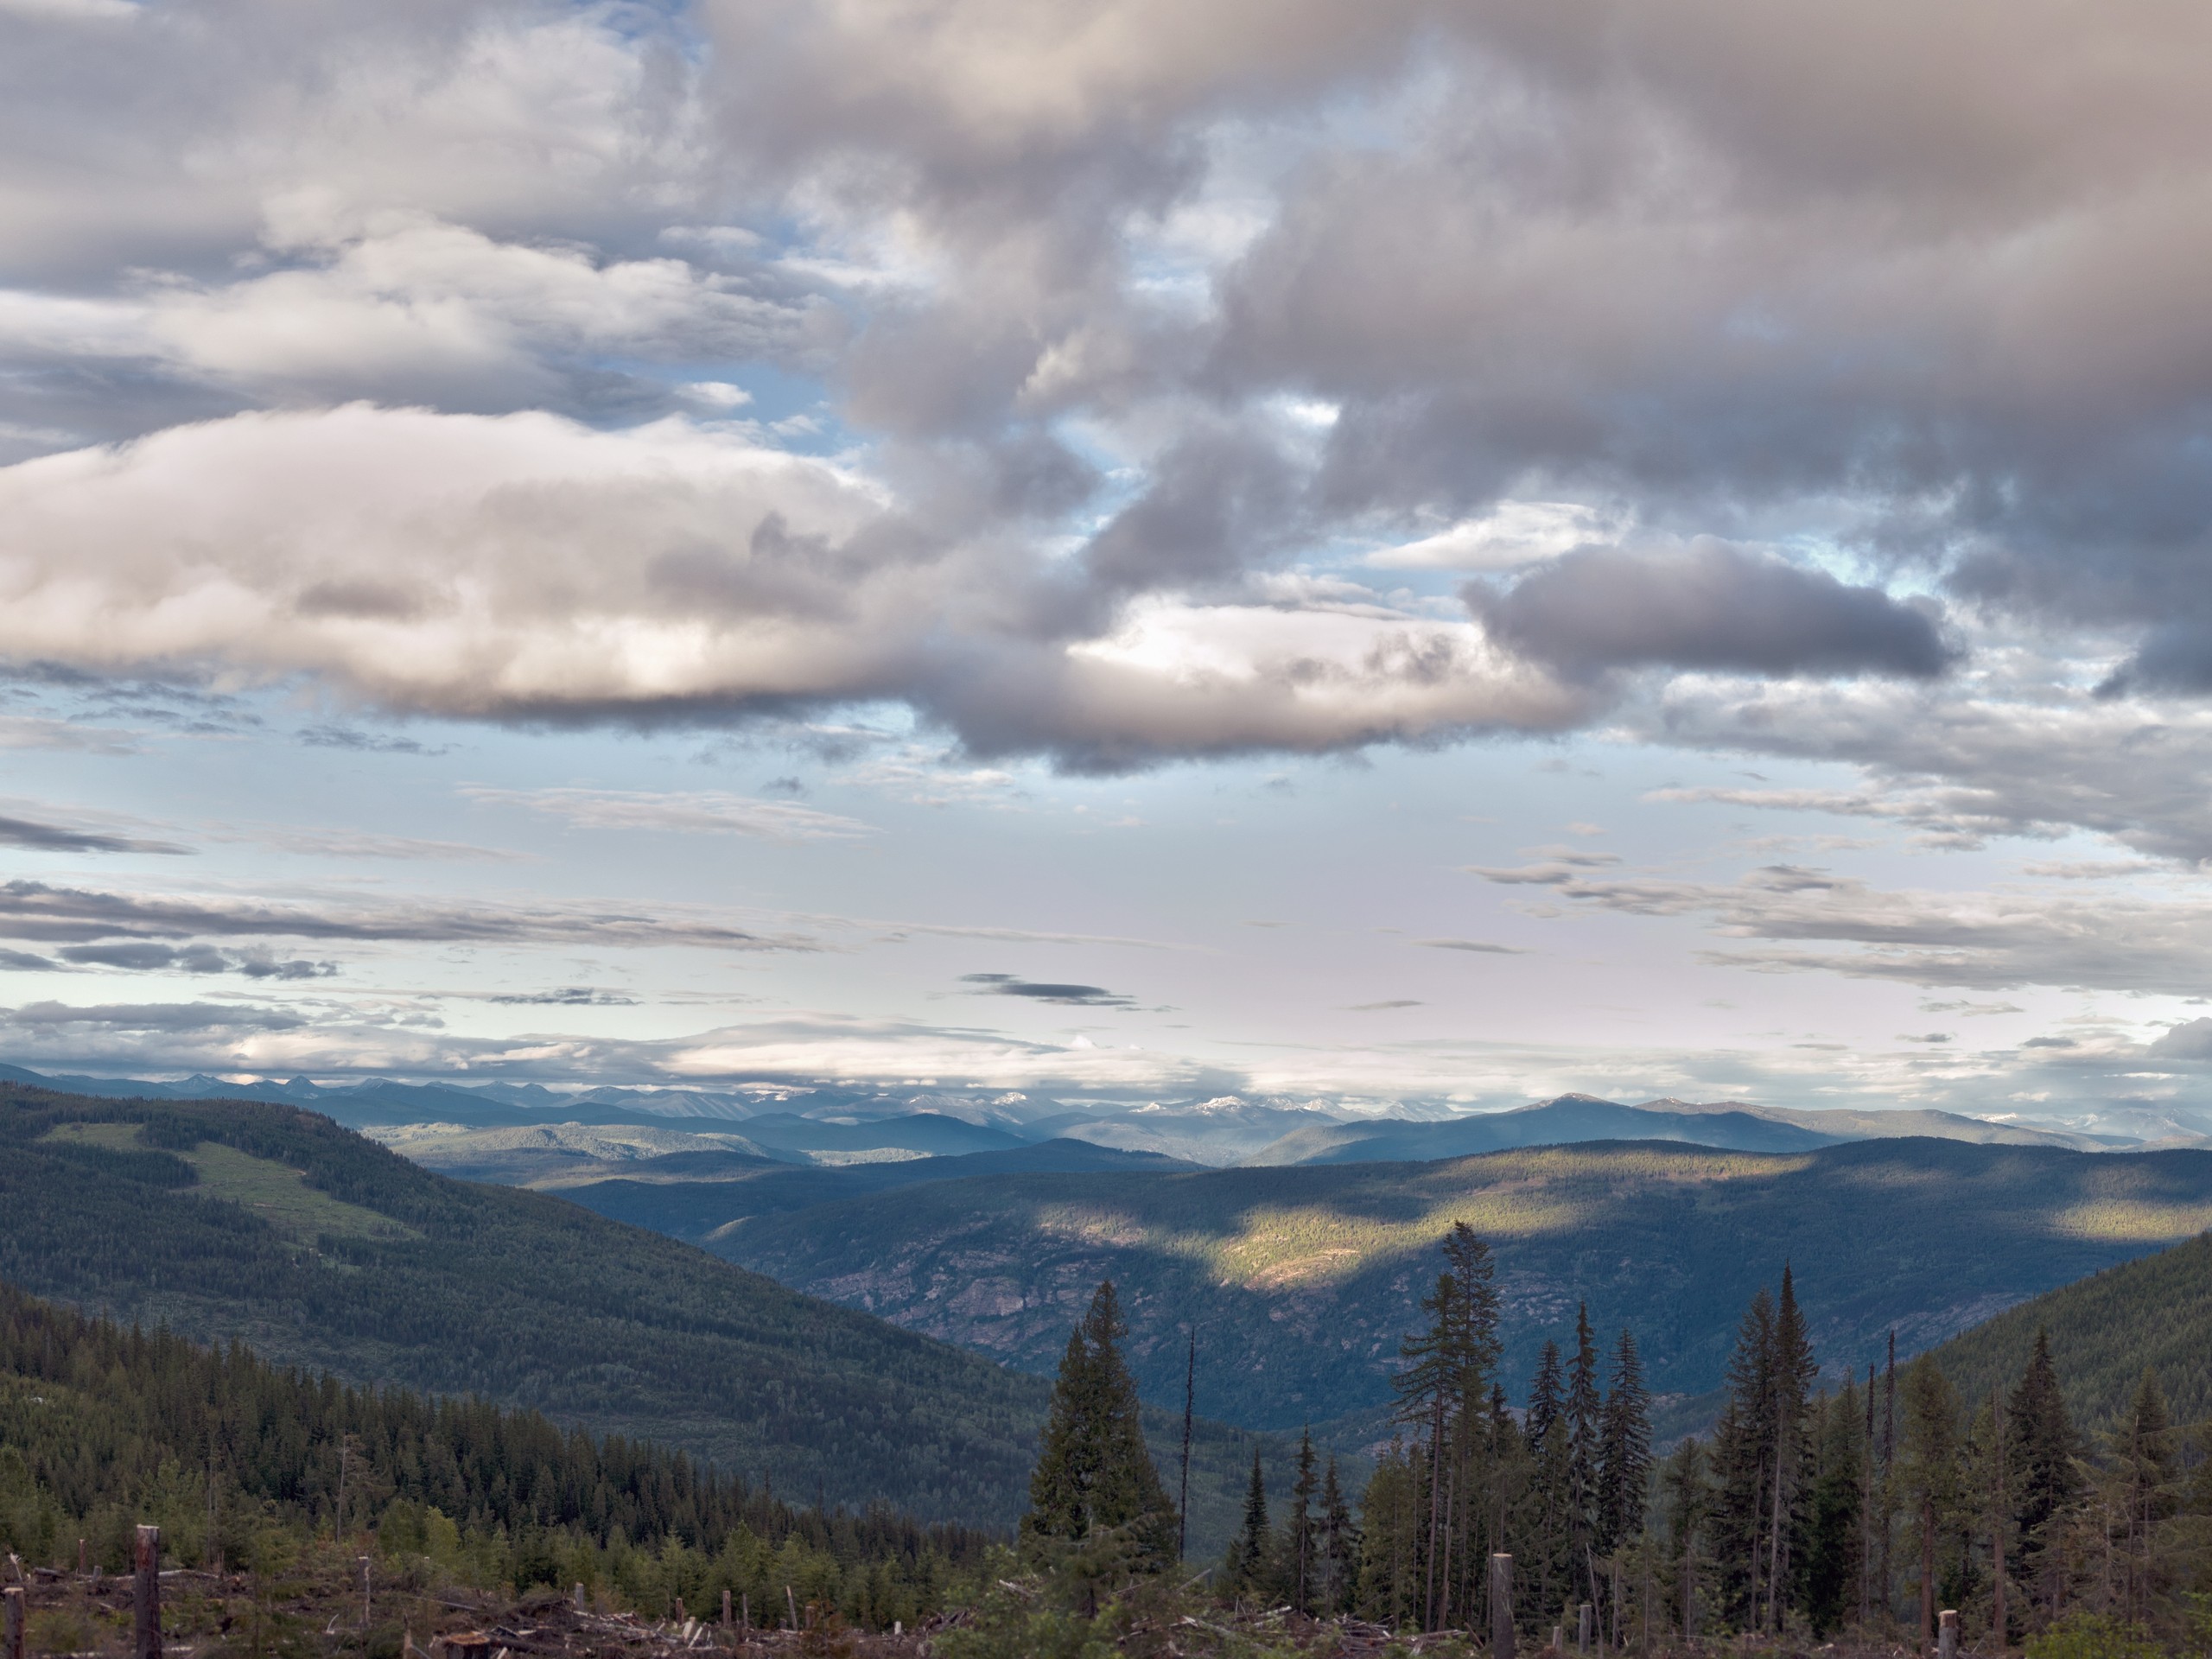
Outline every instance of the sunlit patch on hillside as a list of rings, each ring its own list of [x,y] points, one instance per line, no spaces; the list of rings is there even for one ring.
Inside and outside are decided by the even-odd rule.
[[[2101,1241],[2155,1243],[2176,1242],[2212,1228],[2212,1203],[2159,1203],[2147,1200],[2108,1198],[2087,1201],[2059,1211],[2052,1219],[2051,1230],[2062,1236]]]

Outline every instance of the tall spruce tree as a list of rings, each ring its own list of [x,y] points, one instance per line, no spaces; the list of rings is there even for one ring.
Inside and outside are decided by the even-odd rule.
[[[1661,1483],[1676,1587],[1674,1599],[1677,1612],[1676,1628],[1686,1642],[1696,1636],[1700,1595],[1700,1541],[1710,1508],[1711,1498],[1704,1448],[1695,1438],[1685,1436],[1664,1467]]]
[[[1177,1516],[1143,1440],[1137,1387],[1121,1356],[1120,1344],[1127,1333],[1111,1281],[1102,1283],[1064,1353],[1021,1529],[1024,1537],[1079,1541],[1103,1529],[1127,1529],[1133,1560],[1142,1570],[1160,1571],[1173,1559]]]
[[[1320,1569],[1319,1609],[1324,1617],[1334,1617],[1352,1611],[1361,1554],[1360,1531],[1340,1484],[1336,1457],[1332,1452],[1325,1462],[1321,1491],[1319,1555]]]
[[[2139,1623],[2148,1618],[2154,1598],[2165,1588],[2159,1545],[2160,1525],[2176,1509],[2177,1463],[2168,1408],[2155,1372],[2145,1368],[2125,1414],[2108,1436],[2103,1484],[2109,1496],[2108,1508],[2118,1515],[2116,1555],[2120,1566],[2118,1597],[2121,1615]]]
[[[1277,1586],[1277,1557],[1259,1450],[1255,1446],[1242,1527],[1230,1544],[1222,1574],[1223,1592],[1233,1599],[1270,1599]]]
[[[1740,1629],[1763,1626],[1767,1505],[1772,1488],[1771,1458],[1776,1356],[1774,1303],[1770,1294],[1763,1287],[1755,1294],[1742,1319],[1726,1374],[1726,1398],[1714,1432],[1713,1454],[1714,1493],[1709,1524],[1716,1585],[1725,1613]]]
[[[2006,1422],[2014,1516],[2021,1547],[2020,1576],[2038,1605],[2055,1615],[2063,1590],[2057,1534],[2063,1515],[2080,1489],[2076,1462],[2082,1448],[2056,1378],[2047,1330],[2038,1329],[2027,1367],[2007,1403]]]
[[[1802,1575],[1804,1609],[1815,1635],[1822,1637],[1841,1628],[1853,1615],[1861,1586],[1864,1539],[1863,1503],[1866,1487],[1867,1448],[1862,1403],[1854,1381],[1847,1382],[1840,1395],[1819,1403],[1812,1412],[1814,1449]]]
[[[1569,1433],[1570,1518],[1576,1561],[1588,1578],[1594,1542],[1600,1526],[1600,1470],[1604,1415],[1596,1347],[1586,1302],[1578,1305],[1575,1353],[1569,1370],[1565,1414]],[[1598,1599],[1593,1579],[1584,1586],[1594,1603]]]
[[[1291,1509],[1285,1540],[1281,1577],[1292,1606],[1303,1615],[1314,1611],[1317,1568],[1314,1503],[1319,1492],[1317,1465],[1309,1428],[1303,1432],[1295,1466]]]
[[[1932,1651],[1938,1583],[1938,1542],[1948,1535],[1959,1494],[1959,1403],[1954,1389],[1930,1357],[1923,1354],[1906,1368],[1902,1379],[1903,1432],[1897,1473],[1908,1522],[1916,1535],[1919,1561],[1919,1631],[1923,1649]]]
[[[1599,1455],[1599,1510],[1597,1549],[1609,1555],[1643,1531],[1646,1493],[1652,1461],[1648,1392],[1633,1335],[1624,1327],[1618,1336],[1604,1412]]]
[[[1525,1414],[1530,1484],[1523,1541],[1529,1571],[1516,1570],[1516,1588],[1536,1622],[1554,1611],[1573,1581],[1575,1529],[1573,1521],[1573,1433],[1567,1410],[1566,1373],[1556,1342],[1546,1341],[1531,1387]]]
[[[1773,1327],[1772,1400],[1769,1410],[1772,1434],[1771,1480],[1768,1515],[1767,1621],[1770,1630],[1780,1630],[1788,1589],[1796,1576],[1793,1554],[1802,1521],[1808,1448],[1805,1433],[1810,1385],[1818,1373],[1807,1327],[1795,1294],[1792,1268],[1785,1262]]]

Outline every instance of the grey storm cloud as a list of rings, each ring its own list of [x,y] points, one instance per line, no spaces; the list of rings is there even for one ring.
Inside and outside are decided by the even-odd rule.
[[[1847,585],[1822,572],[1803,569],[1770,554],[1701,539],[1683,548],[1646,553],[1612,548],[1577,550],[1537,569],[1502,593],[1481,582],[1467,584],[1462,594],[1494,639],[1573,676],[1655,666],[1777,676],[1878,673],[1927,679],[1942,672],[1953,658],[1930,617],[1872,587]]]

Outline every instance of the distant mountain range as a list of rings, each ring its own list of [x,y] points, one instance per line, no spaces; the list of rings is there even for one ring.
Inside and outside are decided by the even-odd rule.
[[[1930,1110],[1795,1110],[1740,1102],[1700,1103],[1663,1099],[1632,1105],[1574,1094],[1503,1112],[1357,1116],[1311,1104],[1223,1098],[1121,1104],[927,1089],[906,1091],[767,1084],[724,1090],[605,1088],[563,1092],[537,1084],[365,1081],[328,1086],[304,1077],[237,1084],[202,1075],[172,1083],[38,1073],[0,1065],[0,1078],[105,1097],[257,1099],[305,1106],[398,1145],[466,1160],[469,1153],[449,1137],[390,1134],[433,1123],[461,1130],[518,1130],[560,1124],[675,1129],[719,1137],[711,1144],[663,1150],[740,1153],[779,1162],[831,1165],[895,1157],[953,1156],[1064,1139],[1210,1166],[1399,1161],[1597,1140],[1659,1140],[1728,1150],[1789,1151],[1899,1135],[2095,1150],[2145,1145],[2212,1144],[2212,1117],[2185,1109],[2121,1113],[2082,1127],[2017,1124]],[[516,1150],[487,1140],[479,1150]]]
[[[1728,1150],[1793,1152],[1871,1139],[1931,1138],[1990,1144],[2061,1146],[2090,1152],[2134,1144],[2130,1141],[2004,1124],[1934,1110],[1797,1111],[1735,1102],[1700,1104],[1667,1099],[1632,1107],[1578,1094],[1525,1108],[1439,1122],[1356,1121],[1300,1128],[1243,1160],[1252,1165],[1327,1164],[1426,1160],[1522,1147],[1616,1140],[1664,1141]]]

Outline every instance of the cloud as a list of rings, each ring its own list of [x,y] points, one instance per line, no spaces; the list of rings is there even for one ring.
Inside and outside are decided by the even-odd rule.
[[[185,1033],[218,1032],[279,1032],[300,1030],[309,1023],[304,1015],[286,1010],[248,1006],[205,1003],[113,1004],[77,1007],[48,1000],[1,1011],[0,1017],[7,1025],[29,1031],[52,1031],[62,1027],[92,1027],[116,1033]]]
[[[57,886],[20,879],[0,884],[0,938],[108,945],[118,941],[165,941],[190,937],[293,938],[383,944],[404,942],[523,945],[563,944],[632,947],[683,947],[741,951],[814,949],[813,942],[796,936],[762,934],[696,910],[672,906],[655,911],[575,902],[477,903],[405,900],[379,903],[356,898],[315,904],[231,898],[133,893]]]
[[[49,851],[128,853],[188,855],[194,849],[176,843],[0,814],[0,844],[28,850]]]
[[[981,987],[980,994],[1014,997],[1059,1005],[1090,1007],[1129,1008],[1136,1006],[1131,998],[1091,985],[1024,981],[1007,974],[982,973],[962,976],[962,982]]]
[[[1853,587],[1766,553],[1702,537],[1682,547],[1643,553],[1623,549],[1586,549],[1565,554],[1501,592],[1477,582],[1462,594],[1495,640],[1578,678],[1618,669],[1655,667],[1779,676],[1879,673],[1927,679],[1942,672],[1953,658],[1930,617],[1872,587]]]
[[[1556,556],[1591,544],[1616,541],[1622,527],[1617,517],[1581,503],[1506,500],[1479,517],[1465,519],[1419,539],[1370,552],[1360,560],[1366,568],[1387,570],[1503,571]]]
[[[1736,804],[1890,819],[1916,830],[1937,847],[1971,848],[1999,835],[2053,840],[2076,828],[2110,836],[2151,857],[2193,862],[2212,857],[2212,829],[2200,806],[2212,783],[2212,711],[2184,708],[2151,712],[2132,703],[2054,694],[2045,663],[2032,660],[2021,678],[1974,676],[1952,696],[1936,696],[1928,688],[1876,681],[1825,684],[1779,683],[1750,688],[1677,681],[1649,708],[1624,711],[1623,728],[1650,741],[1695,749],[1839,762],[1866,769],[1869,780],[1859,790],[1745,791],[1704,796]]]
[[[1349,1006],[1347,1012],[1373,1012],[1388,1011],[1427,1006],[1421,1000],[1395,999]]]
[[[1529,954],[1523,948],[1507,945],[1492,942],[1458,938],[1429,938],[1412,941],[1417,945],[1427,948],[1483,954],[1510,955]]]
[[[486,995],[484,1000],[493,1004],[509,1006],[602,1007],[635,1007],[639,999],[612,991],[589,987],[565,987],[552,990],[526,994],[500,994]]]
[[[237,972],[256,980],[306,980],[332,976],[339,971],[336,963],[301,958],[280,959],[266,950],[228,950],[199,942],[175,947],[150,941],[129,940],[102,944],[67,945],[54,953],[62,962],[80,966],[105,967],[134,971],[175,970],[200,976]]]
[[[1703,882],[1662,875],[1599,876],[1559,861],[1475,870],[1494,884],[1541,887],[1567,901],[1617,913],[1652,918],[1703,917],[1720,937],[1841,947],[1827,949],[1709,949],[1698,953],[1707,963],[1775,972],[1819,971],[1922,985],[1993,990],[2031,986],[2188,995],[2212,971],[2212,905],[2190,898],[2168,899],[2111,895],[2084,899],[2002,888],[1977,892],[1883,891],[1855,878],[1798,864],[1763,866],[1732,883]]]
[[[465,784],[461,793],[480,804],[517,806],[559,817],[577,827],[704,833],[732,833],[785,842],[847,839],[876,833],[873,827],[854,819],[786,802],[763,801],[719,791],[626,791],[566,787],[520,790]]]

